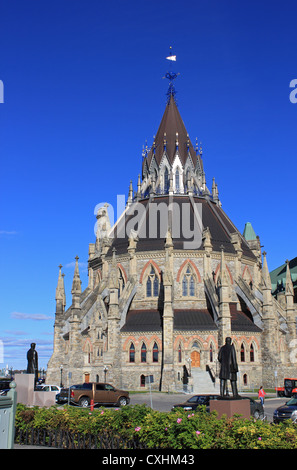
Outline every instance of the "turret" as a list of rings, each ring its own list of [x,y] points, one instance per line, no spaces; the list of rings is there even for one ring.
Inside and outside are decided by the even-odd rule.
[[[78,261],[79,257],[77,255],[75,259],[76,260],[74,274],[73,280],[71,293],[72,295],[72,303],[74,308],[79,308],[80,306],[81,285],[81,281],[79,271]]]
[[[263,252],[262,277],[263,308],[262,313],[263,331],[262,338],[263,346],[262,351],[263,373],[263,382],[267,384],[266,386],[273,386],[274,374],[271,372],[277,370],[278,360],[278,327],[275,314],[273,307],[273,301],[271,291],[271,281],[266,258],[266,252]]]
[[[229,288],[228,275],[225,262],[224,248],[222,245],[221,250],[221,255],[220,270],[218,282],[219,296],[219,347],[223,345],[226,337],[231,337],[231,317],[229,303]]]
[[[294,292],[289,265],[289,260],[286,260],[286,282],[285,287],[286,309],[286,314],[287,322],[289,333],[289,340],[295,339],[296,337],[296,321],[295,317],[294,298]]]
[[[57,285],[55,298],[56,302],[56,314],[62,314],[65,312],[66,300],[65,290],[64,283],[64,274],[61,273],[62,265],[59,265],[59,272],[58,283]]]

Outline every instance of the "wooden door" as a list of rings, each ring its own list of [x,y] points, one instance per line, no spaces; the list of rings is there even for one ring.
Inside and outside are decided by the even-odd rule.
[[[89,373],[85,373],[84,376],[84,381],[85,383],[89,383],[90,378],[90,374]]]
[[[200,367],[200,353],[197,351],[193,351],[191,354],[191,367]]]

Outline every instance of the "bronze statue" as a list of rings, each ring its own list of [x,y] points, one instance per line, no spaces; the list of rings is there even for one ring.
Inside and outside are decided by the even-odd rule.
[[[236,352],[233,344],[231,344],[231,338],[227,337],[225,340],[225,345],[220,348],[218,356],[218,359],[221,365],[220,374],[219,373],[220,383],[220,397],[227,397],[226,385],[227,387],[227,380],[230,380],[231,384],[232,391],[233,397],[238,397],[237,384],[237,377],[238,367],[236,357]]]
[[[27,355],[27,362],[28,360],[27,369],[27,373],[30,374],[34,374],[35,376],[34,382],[35,386],[38,380],[38,354],[36,350],[35,349],[36,345],[35,343],[31,343],[31,348],[28,350]]]

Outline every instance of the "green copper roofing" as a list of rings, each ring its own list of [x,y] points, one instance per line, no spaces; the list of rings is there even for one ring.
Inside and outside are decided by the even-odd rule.
[[[247,222],[245,225],[245,227],[243,233],[244,238],[248,241],[255,240],[257,239],[255,232],[250,222]]]
[[[279,267],[270,272],[271,283],[272,287],[272,292],[284,290],[286,283],[286,266],[287,268],[286,262]],[[297,287],[297,257],[296,257],[289,262],[289,266],[294,289]]]

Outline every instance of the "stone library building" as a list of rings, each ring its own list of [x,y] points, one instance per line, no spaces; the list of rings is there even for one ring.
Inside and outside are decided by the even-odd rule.
[[[297,306],[289,260],[282,268],[282,289],[273,289],[265,252],[261,251],[260,238],[255,233],[251,223],[247,222],[242,233],[235,226],[223,209],[214,177],[208,187],[204,168],[201,147],[192,143],[176,102],[173,80],[170,81],[165,109],[151,146],[143,149],[142,162],[142,174],[138,176],[137,188],[130,187],[124,211],[112,227],[106,205],[98,209],[96,236],[88,248],[88,285],[82,289],[77,256],[71,292],[72,302],[67,310],[63,274],[60,266],[56,295],[53,354],[48,363],[47,383],[59,383],[62,364],[64,386],[71,371],[71,384],[93,381],[108,382],[121,389],[140,390],[148,388],[146,377],[152,376],[151,389],[163,391],[180,391],[186,388],[194,393],[218,390],[218,350],[230,336],[235,347],[239,369],[238,380],[239,390],[252,385],[273,388],[277,378],[296,376],[296,368],[292,356],[292,346],[296,337],[296,322]]]

